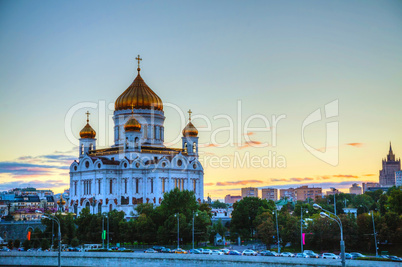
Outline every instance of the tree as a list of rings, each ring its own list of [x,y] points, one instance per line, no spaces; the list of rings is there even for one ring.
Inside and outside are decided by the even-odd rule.
[[[24,244],[22,244],[25,250],[27,250],[31,248],[31,240],[30,242],[27,238],[23,243]]]
[[[392,190],[389,196],[389,199],[388,199],[390,211],[392,211],[398,214],[398,215],[402,214],[402,190],[398,189],[393,189],[395,190]]]
[[[213,208],[218,209],[222,208],[224,209],[228,207],[228,204],[227,204],[223,202],[219,202],[221,201],[217,200],[215,201],[211,204],[212,209]]]
[[[269,212],[264,212],[260,214],[256,217],[255,223],[257,231],[257,238],[259,238],[262,242],[266,244],[266,245],[268,249],[272,243],[273,245],[274,241],[274,235],[275,237],[275,241],[277,240],[276,236],[277,234],[273,217],[272,213],[268,211]]]
[[[10,250],[13,249],[13,241],[12,240],[8,240],[7,246]]]
[[[263,212],[268,210],[272,211],[274,209],[274,205],[266,200],[254,197],[245,197],[245,198],[233,204],[234,209],[232,213],[231,230],[232,233],[237,233],[243,238],[250,238],[254,237],[255,227],[253,222],[259,214]]]
[[[46,250],[49,249],[50,245],[50,243],[48,239],[44,238],[43,240],[42,238],[41,245],[42,250]]]
[[[71,242],[71,246],[74,247],[78,247],[79,245],[79,240],[77,238],[73,238]]]

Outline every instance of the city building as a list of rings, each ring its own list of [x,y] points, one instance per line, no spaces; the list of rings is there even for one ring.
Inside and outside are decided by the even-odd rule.
[[[337,189],[332,188],[331,191],[326,191],[326,196],[327,196],[338,194],[342,192]]]
[[[290,201],[295,201],[296,197],[295,199],[295,189],[293,188],[290,188],[286,189],[280,189],[280,199],[285,199],[285,198],[289,200]]]
[[[391,187],[395,185],[396,183],[395,178],[395,174],[397,171],[401,171],[400,159],[396,160],[394,152],[393,154],[391,143],[390,144],[389,153],[387,156],[387,158],[382,160],[382,170],[380,170],[379,175],[379,182],[380,186]]]
[[[295,189],[295,197],[296,201],[305,201],[308,199],[314,200],[322,197],[322,188],[317,187],[313,187],[309,188],[308,186],[302,186]]]
[[[349,192],[350,194],[361,195],[362,193],[362,187],[361,187],[356,183],[355,182],[352,186],[352,187],[349,188]]]
[[[362,183],[363,194],[364,193],[367,191],[370,191],[370,188],[379,188],[381,187],[379,183],[369,182],[365,183]]]
[[[396,172],[395,173],[395,186],[402,186],[402,171],[398,171]]]
[[[230,204],[232,204],[242,199],[242,197],[240,196],[232,196],[229,194],[225,196],[225,203]]]
[[[241,196],[242,198],[249,197],[258,197],[258,188],[248,187],[246,188],[241,188]]]
[[[274,202],[278,200],[278,189],[272,188],[263,188],[261,191],[261,198],[263,199],[270,200],[274,201]]]
[[[164,193],[174,189],[194,191],[198,202],[203,201],[203,168],[198,159],[198,131],[191,121],[191,111],[189,111],[188,123],[182,131],[182,148],[169,148],[164,145],[164,123],[165,119],[162,100],[145,82],[140,74],[140,69],[138,65],[138,73],[133,82],[115,101],[114,122],[114,145],[104,149],[96,149],[96,133],[89,123],[89,112],[87,112],[87,121],[80,134],[78,157],[70,166],[70,187],[69,198],[70,211],[78,214],[83,208],[88,207],[92,213],[116,210],[125,212],[126,216],[130,216],[137,204],[144,203],[160,204]],[[137,57],[138,64],[142,58]],[[193,96],[196,97],[196,92],[192,92]]]

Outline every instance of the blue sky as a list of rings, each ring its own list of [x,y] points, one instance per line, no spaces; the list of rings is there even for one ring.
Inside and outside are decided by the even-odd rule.
[[[223,114],[236,118],[237,101],[241,100],[243,122],[254,113],[269,117],[285,113],[286,117],[278,126],[278,145],[273,149],[288,160],[286,169],[265,169],[239,170],[206,167],[205,182],[212,185],[204,190],[213,194],[218,181],[262,180],[264,185],[277,185],[271,179],[288,179],[296,177],[313,177],[312,183],[320,183],[319,177],[339,174],[357,176],[359,180],[377,180],[382,157],[387,153],[389,141],[393,142],[394,150],[398,156],[402,154],[401,126],[402,66],[402,3],[398,1],[166,1],[72,1],[65,2],[44,1],[0,1],[0,121],[3,126],[0,132],[0,162],[28,163],[23,157],[40,157],[58,152],[75,156],[74,145],[66,138],[64,120],[69,109],[78,103],[104,101],[111,104],[127,88],[137,74],[135,58],[139,53],[142,58],[142,77],[165,103],[172,103],[186,110],[191,108],[195,115],[204,115],[211,119],[213,129],[225,126],[225,120],[213,120],[214,115]],[[300,141],[301,123],[310,113],[334,100],[339,100],[339,165],[335,167],[320,162],[305,150]],[[166,139],[171,140],[182,130],[177,117],[171,109],[165,108]],[[325,122],[310,128],[307,140],[319,149],[324,144]],[[74,115],[71,126],[77,136],[85,122],[84,109]],[[204,148],[203,152],[218,155],[232,154],[239,149],[234,147],[214,148]],[[93,108],[90,125],[99,130],[98,110]],[[0,169],[1,183],[15,182],[13,176]],[[268,149],[246,148],[239,152],[247,151],[255,155],[265,155]],[[60,170],[53,179],[68,182],[68,176]],[[270,135],[254,134],[255,141],[270,140]],[[200,142],[209,143],[211,133],[205,133],[200,136]],[[345,178],[333,178],[334,182],[345,182]],[[223,133],[217,138],[224,141],[227,136]],[[195,121],[197,127],[204,126],[202,121]],[[66,161],[61,161],[59,165],[66,166]],[[361,146],[350,146],[352,142]],[[20,183],[31,181],[27,178]]]

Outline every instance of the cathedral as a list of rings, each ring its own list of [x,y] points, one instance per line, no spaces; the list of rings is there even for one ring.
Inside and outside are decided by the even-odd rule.
[[[382,170],[380,170],[379,177],[379,182],[380,186],[385,187],[390,187],[395,185],[396,183],[395,173],[401,170],[400,159],[396,159],[392,149],[392,147],[390,143],[389,153],[387,156],[387,158],[382,160]]]
[[[157,94],[145,83],[140,74],[140,59],[138,55],[138,73],[133,82],[115,101],[114,122],[114,145],[104,149],[96,149],[96,133],[89,123],[89,115],[87,111],[87,123],[80,132],[79,151],[79,158],[70,165],[70,209],[77,214],[84,208],[88,207],[91,213],[97,213],[108,212],[112,210],[124,211],[127,217],[136,212],[134,209],[137,204],[145,203],[160,204],[165,193],[175,188],[194,191],[196,198],[200,203],[203,199],[203,168],[198,159],[198,131],[191,121],[191,111],[189,111],[189,122],[182,131],[182,148],[169,148],[164,145],[164,119],[163,102]]]

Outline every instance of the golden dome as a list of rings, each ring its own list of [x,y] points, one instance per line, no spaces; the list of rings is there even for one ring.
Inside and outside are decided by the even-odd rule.
[[[183,136],[188,137],[197,137],[198,135],[198,131],[194,125],[192,124],[191,119],[191,110],[188,111],[189,115],[189,122],[183,130],[182,132]]]
[[[141,129],[141,124],[133,117],[135,116],[131,116],[131,118],[125,123],[124,128],[126,132],[137,131],[138,133]]]
[[[134,109],[151,109],[163,111],[163,102],[156,93],[152,91],[144,81],[140,75],[140,68],[138,68],[138,75],[130,86],[119,96],[115,102],[115,111],[119,110],[130,109],[133,105]]]
[[[87,123],[84,127],[80,132],[80,137],[83,138],[87,138],[94,139],[96,135],[96,133],[94,129],[89,125],[89,112],[87,112]]]

